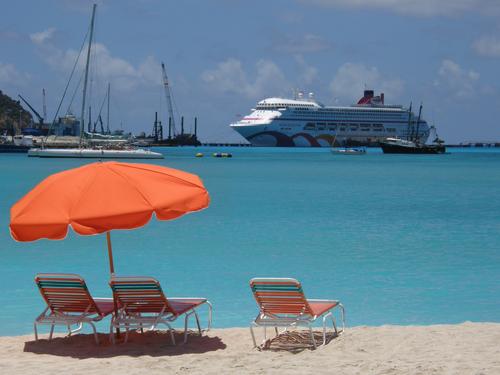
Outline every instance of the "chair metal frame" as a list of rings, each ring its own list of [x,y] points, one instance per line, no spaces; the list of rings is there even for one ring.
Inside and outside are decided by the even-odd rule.
[[[185,315],[184,320],[184,339],[183,344],[187,343],[188,337],[188,332],[189,318],[194,315],[199,335],[211,329],[212,322],[213,308],[211,303],[208,299],[195,297],[191,298],[184,297],[180,298],[175,297],[167,298],[163,293],[160,283],[155,279],[151,277],[136,276],[120,277],[113,276],[110,282],[114,297],[121,305],[117,315],[112,318],[110,326],[110,341],[115,345],[114,329],[125,329],[125,342],[127,342],[130,330],[139,330],[143,332],[145,328],[151,331],[157,329],[158,325],[165,325],[168,329],[173,346],[176,344],[171,323],[177,320],[178,317]],[[116,296],[115,290],[113,286],[114,281],[125,281],[129,283],[138,282],[149,282],[156,285],[163,301],[163,306],[160,312],[133,312],[127,311],[130,306],[125,302],[121,301],[120,297]],[[170,302],[188,301],[191,300],[197,300],[202,302],[182,313],[176,314],[174,309],[170,306]],[[205,304],[208,306],[208,317],[207,328],[202,330],[199,317],[196,309]]]
[[[68,337],[76,333],[81,331],[83,327],[83,322],[91,326],[96,344],[99,344],[99,341],[96,328],[94,323],[100,321],[110,313],[102,314],[95,302],[113,302],[112,298],[93,298],[88,291],[86,284],[83,278],[77,274],[55,273],[41,273],[36,275],[35,280],[39,288],[41,294],[47,304],[45,310],[34,320],[34,328],[35,340],[38,341],[38,325],[50,325],[49,341],[52,339],[55,327],[58,325],[67,327],[68,333]],[[58,309],[47,297],[39,283],[40,279],[46,279],[45,282],[49,281],[55,283],[73,282],[81,284],[81,289],[87,292],[83,294],[88,297],[88,304],[85,310],[78,312],[73,311],[69,312],[62,309]],[[74,330],[70,327],[74,325],[78,325]]]
[[[300,284],[297,280],[290,278],[255,278],[250,281],[250,285],[253,289],[254,282],[277,282],[292,285],[298,288],[303,298],[303,305],[299,313],[280,313],[279,315],[271,313],[264,308],[259,302],[258,297],[253,293],[259,308],[259,312],[256,318],[251,322],[250,327],[254,348],[263,348],[270,339],[267,338],[267,327],[273,327],[277,338],[279,334],[287,332],[289,328],[307,327],[314,349],[318,347],[313,332],[313,325],[319,317],[323,316],[322,321],[323,345],[326,345],[326,336],[327,320],[330,320],[336,336],[342,334],[345,330],[345,310],[343,305],[337,300],[311,299],[306,299]],[[308,302],[327,303],[335,304],[331,308],[319,315],[312,315]],[[264,339],[260,346],[257,344],[253,328],[262,327],[264,330]],[[338,307],[341,313],[342,329],[338,330],[333,310]],[[284,328],[283,332],[279,332],[278,328]]]

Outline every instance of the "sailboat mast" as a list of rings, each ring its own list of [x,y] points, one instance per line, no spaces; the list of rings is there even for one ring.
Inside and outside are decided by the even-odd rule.
[[[83,91],[82,107],[81,114],[81,122],[80,145],[84,131],[85,123],[84,121],[86,94],[88,80],[88,76],[90,57],[91,47],[93,36],[94,23],[95,15],[97,4],[93,4],[92,17],[91,19],[90,32],[88,44],[85,72]]]
[[[175,119],[173,111],[173,107],[172,103],[171,94],[170,88],[168,80],[164,63],[163,62],[161,63],[162,71],[163,81],[166,99],[168,108],[169,116],[169,129],[172,128],[175,137],[176,132],[175,123]]]
[[[418,118],[417,123],[417,125],[415,137],[415,141],[418,143],[420,138],[418,132],[419,134],[419,127],[420,123],[421,115],[423,104],[421,103],[420,105]]]
[[[107,134],[110,134],[110,83],[108,83],[107,100],[107,128],[106,130]]]
[[[410,133],[411,125],[412,107],[412,102],[410,102],[410,104],[408,112],[408,117],[407,134],[406,139],[409,140],[411,140],[411,136],[412,134]]]

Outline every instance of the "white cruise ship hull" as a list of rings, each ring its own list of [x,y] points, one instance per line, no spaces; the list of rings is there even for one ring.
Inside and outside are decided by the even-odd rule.
[[[247,140],[254,146],[261,147],[328,147],[344,145],[353,146],[353,145],[370,146],[375,146],[389,137],[406,137],[406,128],[403,124],[401,131],[386,131],[384,127],[376,130],[362,130],[357,126],[358,129],[344,131],[330,130],[305,130],[306,123],[291,124],[283,126],[271,123],[264,125],[243,125],[233,124],[230,126]]]
[[[254,146],[289,147],[329,147],[342,145],[349,146],[374,146],[388,138],[417,139],[424,144],[428,137],[429,129],[426,121],[421,118],[421,107],[418,117],[409,109],[394,105],[384,105],[384,95],[375,97],[372,90],[365,90],[365,94],[356,105],[348,106],[337,106],[327,107],[311,99],[298,99],[268,98],[260,101],[250,114],[230,126]]]

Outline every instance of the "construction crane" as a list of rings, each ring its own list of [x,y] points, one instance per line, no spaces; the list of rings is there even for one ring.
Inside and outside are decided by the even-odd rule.
[[[174,116],[173,109],[171,94],[165,67],[165,65],[162,61],[161,65],[162,67],[163,78],[163,82],[165,93],[167,104],[168,111],[170,120],[169,121],[169,125],[171,125],[171,129],[173,130],[173,135],[176,136],[175,120]],[[169,134],[170,136],[170,132],[169,130]]]
[[[23,98],[19,93],[18,96],[30,109],[35,115],[37,117],[40,124],[41,125],[43,125],[44,121],[44,118],[29,104],[27,100]]]
[[[43,106],[43,115],[44,121],[47,117],[46,102],[46,95],[44,87],[42,90]]]

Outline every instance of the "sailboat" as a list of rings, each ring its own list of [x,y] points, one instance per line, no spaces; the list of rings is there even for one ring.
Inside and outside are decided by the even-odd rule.
[[[331,152],[334,154],[345,155],[361,155],[366,154],[366,148],[364,147],[347,147],[346,143],[347,143],[345,139],[344,142],[344,146],[338,148],[334,147],[337,136],[337,134],[336,133],[332,142]]]
[[[384,153],[391,154],[442,154],[446,152],[446,149],[443,141],[436,136],[433,144],[429,144],[421,143],[419,135],[418,136],[422,109],[422,105],[421,103],[417,123],[417,128],[414,137],[410,137],[409,133],[412,114],[410,105],[408,116],[408,139],[392,138],[388,138],[384,141],[380,142],[380,146]],[[428,131],[435,130],[435,127],[431,127]]]
[[[101,147],[89,146],[85,144],[84,136],[85,116],[85,106],[88,77],[92,42],[93,36],[95,15],[97,4],[93,5],[90,30],[85,69],[82,104],[82,108],[80,121],[80,139],[78,148],[66,148],[62,149],[50,148],[33,148],[28,151],[28,156],[33,157],[58,158],[84,158],[115,159],[119,158],[136,159],[164,159],[163,154],[144,149],[113,145],[110,143],[104,144]],[[109,90],[108,92],[108,100],[109,98]]]

